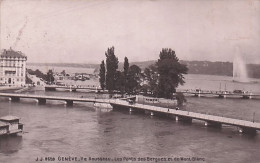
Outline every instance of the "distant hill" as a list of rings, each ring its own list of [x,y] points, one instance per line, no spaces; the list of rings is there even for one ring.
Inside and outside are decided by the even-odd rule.
[[[201,61],[182,61],[180,62],[186,65],[188,65],[187,66],[189,70],[188,71],[189,74],[198,74],[215,75],[228,76],[232,76],[233,74],[233,63],[229,62],[219,62]]]
[[[249,77],[258,78],[260,78],[260,65],[258,64],[249,64],[247,65],[248,73]]]
[[[27,63],[27,65],[32,66],[40,66],[55,67],[68,67],[83,68],[98,68],[99,66],[99,64],[91,64],[75,63]]]
[[[156,61],[154,60],[149,60],[151,61],[146,61],[136,62],[132,62],[128,63],[131,65],[129,66],[133,65],[137,65],[138,66],[143,70],[150,65],[154,64]],[[120,62],[118,67],[119,67],[120,70],[123,70],[123,63]]]
[[[188,69],[189,69],[188,73],[191,74],[200,74],[213,75],[228,76],[232,76],[233,74],[233,63],[229,62],[223,62],[197,61],[185,61],[181,60],[180,62],[183,64],[187,65]],[[93,68],[95,69],[95,73],[98,73],[100,64],[87,64],[67,63],[28,63],[28,65],[35,66],[49,66],[49,67],[53,66],[60,67],[89,68]],[[260,65],[258,64],[249,64],[247,65],[248,73],[249,77],[256,78],[260,78]],[[138,66],[143,70],[150,65],[155,63],[157,61],[155,60],[149,60],[151,61],[134,62],[130,62],[130,66],[134,64]],[[123,64],[121,61],[119,64],[119,69],[123,71]]]

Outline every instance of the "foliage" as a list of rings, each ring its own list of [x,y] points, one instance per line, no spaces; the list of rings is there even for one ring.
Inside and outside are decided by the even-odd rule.
[[[124,60],[124,75],[127,76],[129,68],[129,62],[127,57],[125,57]]]
[[[133,65],[129,67],[129,70],[127,76],[126,90],[128,93],[132,93],[136,92],[137,88],[138,90],[140,86],[141,77],[140,79],[141,75],[141,71],[140,67],[137,66],[137,65]]]
[[[100,70],[99,74],[100,78],[99,79],[100,85],[103,90],[105,89],[105,77],[106,73],[105,75],[106,72],[104,60],[103,59],[100,65]]]
[[[116,76],[118,65],[118,58],[115,56],[114,51],[114,47],[110,47],[112,48],[107,48],[109,49],[105,52],[106,58],[106,68],[107,66],[106,71],[107,69],[106,74],[106,89],[111,93],[114,89],[115,91]]]
[[[142,88],[145,93],[151,92],[154,96],[158,96],[158,77],[159,79],[157,66],[158,65],[154,64],[152,65],[151,65],[147,68],[145,68],[144,73],[144,80],[148,83],[144,85],[143,84]]]
[[[186,103],[186,100],[184,94],[180,92],[177,92],[176,94],[176,98],[178,105],[178,106],[182,106],[185,101]]]
[[[171,49],[166,49],[162,49],[160,53],[158,61],[155,64],[151,65],[147,68],[145,68],[144,73],[144,81],[146,82],[142,87],[143,91],[157,97],[168,98],[172,98],[173,93],[175,93],[177,88],[179,84],[184,84],[184,78],[183,74],[186,74],[188,70],[186,66],[186,65],[180,63],[175,53],[176,52]]]
[[[64,76],[66,76],[67,75],[64,69],[60,74]]]
[[[46,81],[50,84],[52,84],[54,81],[53,71],[51,70],[50,69],[47,73],[46,77]]]
[[[29,78],[27,74],[26,75],[26,84],[33,84],[33,81]]]
[[[159,77],[158,90],[159,88],[159,97],[170,98],[172,98],[172,94],[176,92],[176,89],[180,83],[182,85],[185,83],[183,74],[186,74],[188,70],[186,66],[186,65],[181,64],[175,53],[176,52],[171,49],[165,48],[160,52],[159,58],[156,64],[157,64]]]
[[[37,77],[42,79],[46,81],[47,79],[47,75],[43,73],[39,70],[38,69],[34,71],[30,69],[27,69],[27,72],[31,75],[35,75]]]
[[[48,71],[47,74],[42,73],[41,71],[37,69],[37,70],[34,71],[30,69],[27,69],[27,72],[31,75],[35,75],[35,76],[44,80],[50,84],[54,82],[54,80],[53,71],[51,70]]]
[[[129,62],[127,57],[124,58],[124,62],[123,69],[124,69],[122,74],[120,74],[120,78],[118,78],[118,80],[120,79],[120,82],[116,84],[121,84],[119,85],[121,93],[125,93],[127,88],[126,89],[127,85],[127,81],[128,83],[127,78],[127,77],[129,69]]]
[[[123,94],[125,91],[125,79],[124,72],[117,71],[116,74],[116,80],[115,89],[119,91]]]

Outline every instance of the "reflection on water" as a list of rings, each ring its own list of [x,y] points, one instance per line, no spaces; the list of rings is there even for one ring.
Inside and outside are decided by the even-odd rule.
[[[0,139],[0,153],[8,154],[12,154],[13,153],[18,152],[18,150],[22,148],[22,136],[16,135],[13,135],[9,136],[1,136]]]

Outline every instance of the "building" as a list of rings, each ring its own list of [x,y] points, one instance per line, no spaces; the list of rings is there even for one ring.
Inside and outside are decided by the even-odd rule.
[[[11,49],[7,50],[4,49],[0,56],[0,83],[6,85],[10,85],[21,86],[25,85],[26,75],[26,65],[27,57],[22,53],[18,51],[18,52]]]

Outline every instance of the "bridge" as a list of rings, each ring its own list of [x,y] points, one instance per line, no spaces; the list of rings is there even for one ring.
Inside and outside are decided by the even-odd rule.
[[[250,92],[246,92],[236,93],[229,91],[201,91],[203,90],[195,91],[191,91],[188,90],[184,91],[179,91],[185,95],[192,95],[196,97],[211,97],[228,98],[235,98],[252,99],[260,99],[260,94],[254,94]]]
[[[46,91],[55,91],[57,89],[64,89],[72,91],[81,90],[89,90],[96,91],[101,90],[100,88],[94,85],[83,86],[69,85],[46,85],[45,88]]]
[[[34,99],[38,100],[38,103],[41,104],[46,104],[47,99],[48,100],[52,100],[65,101],[68,106],[72,106],[74,101],[77,102],[83,102],[100,103],[109,103],[109,99],[101,99],[83,98],[66,97],[58,96],[51,96],[37,95],[23,94],[5,93],[0,93],[0,97],[7,97],[11,99],[11,101],[20,101],[21,98]]]
[[[135,111],[142,111],[150,113],[151,117],[157,114],[172,115],[174,116],[176,121],[182,121],[190,123],[192,122],[192,119],[200,120],[205,122],[205,126],[209,126],[220,127],[224,124],[226,125],[239,127],[239,132],[254,134],[255,134],[257,130],[260,130],[260,123],[237,119],[212,115],[205,114],[186,111],[173,109],[166,108],[162,107],[147,105],[140,104],[136,103],[134,104],[130,104],[126,101],[123,101],[119,99],[115,100],[115,102],[110,103],[113,107],[113,109],[123,109],[121,108],[129,109],[130,112]]]
[[[39,104],[46,104],[46,100],[60,100],[65,101],[67,105],[72,106],[74,101],[77,102],[83,102],[102,103],[109,104],[116,110],[129,110],[130,112],[135,111],[148,112],[152,116],[157,114],[170,115],[174,116],[176,121],[182,121],[191,123],[193,118],[194,119],[200,120],[205,122],[205,126],[221,127],[223,124],[232,126],[236,126],[240,128],[239,132],[250,133],[255,134],[260,128],[260,123],[243,120],[236,119],[232,118],[218,116],[192,112],[161,107],[136,103],[132,103],[128,102],[128,98],[123,100],[121,99],[102,99],[80,98],[66,97],[54,96],[34,95],[24,94],[4,93],[0,93],[0,97],[6,97],[11,99],[11,101],[20,101],[21,98],[26,98],[37,99]],[[134,97],[129,97],[130,99]]]

